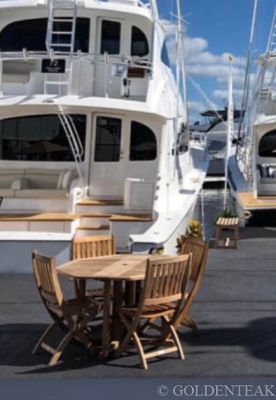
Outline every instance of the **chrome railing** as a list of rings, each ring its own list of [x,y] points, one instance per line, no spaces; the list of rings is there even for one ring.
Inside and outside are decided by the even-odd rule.
[[[104,72],[104,94],[107,98],[109,95],[109,85],[110,75],[121,77],[123,79],[127,79],[129,70],[134,69],[144,71],[145,77],[152,78],[152,63],[147,60],[136,57],[130,57],[105,54],[87,53],[83,53],[80,51],[76,52],[71,55],[68,53],[56,52],[52,50],[48,52],[46,51],[41,52],[39,51],[28,51],[24,49],[20,52],[0,52],[0,95],[3,95],[3,63],[6,61],[31,61],[48,59],[53,60],[60,60],[77,61],[81,64],[83,62],[88,62],[93,66],[102,64]],[[70,80],[77,79],[75,75],[70,74]],[[44,74],[44,80],[47,79],[47,74],[40,71],[43,76]],[[113,71],[111,72],[109,67],[113,66]],[[71,87],[71,81],[68,87]],[[57,80],[57,86],[59,83]]]

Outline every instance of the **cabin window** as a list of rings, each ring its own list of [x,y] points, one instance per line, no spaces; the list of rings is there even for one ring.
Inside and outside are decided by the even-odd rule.
[[[270,131],[263,136],[262,137],[259,144],[259,156],[264,157],[276,158],[276,130],[271,130],[273,131]]]
[[[41,19],[32,19],[14,22],[6,26],[0,33],[0,51],[20,51],[24,48],[30,51],[46,51],[46,44],[45,44],[47,28],[47,21],[46,17]],[[89,42],[90,18],[77,18],[75,40],[74,51],[80,50],[83,52],[89,52]],[[54,28],[55,30],[59,31],[69,29],[70,31],[70,23],[66,24],[62,22],[56,22]],[[55,35],[53,39],[61,43],[61,35]],[[63,40],[66,44],[65,37],[68,43],[68,36],[63,34]],[[68,51],[68,47],[64,48]]]
[[[166,41],[164,41],[163,44],[161,52],[161,60],[166,66],[171,67],[170,62],[167,46]]]
[[[95,153],[94,160],[97,162],[118,162],[120,159],[121,133],[122,121],[117,118],[101,117],[103,116],[97,118],[96,125],[96,130]]]
[[[35,161],[46,161],[69,162],[74,161],[74,157],[67,139],[65,132],[57,115],[36,115],[5,119],[0,121],[0,159],[4,160]],[[74,122],[83,147],[85,146],[86,115],[71,115]]]
[[[149,52],[149,47],[148,42],[146,36],[142,30],[137,27],[133,26],[132,28],[131,45],[131,56],[139,56],[141,57],[147,55]]]
[[[104,20],[102,21],[101,36],[101,54],[107,53],[110,54],[119,54],[120,52],[120,44],[121,28],[121,24],[118,22]]]
[[[138,122],[132,121],[131,124],[130,152],[130,161],[146,161],[155,160],[157,155],[157,143],[155,135],[153,131],[148,127]]]

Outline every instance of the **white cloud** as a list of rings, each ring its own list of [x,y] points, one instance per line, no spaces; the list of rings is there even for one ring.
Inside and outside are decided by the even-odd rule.
[[[203,100],[205,96],[202,96],[202,101],[191,101],[189,105],[190,111],[199,113],[210,107],[210,104],[223,99],[227,99],[227,88],[229,72],[229,53],[215,54],[209,50],[209,43],[205,38],[199,37],[191,37],[185,34],[184,39],[184,50],[186,73],[196,80],[199,78],[206,78],[212,80],[214,88],[211,92],[206,94],[210,101]],[[232,69],[235,103],[239,106],[241,101],[245,67],[246,63],[246,58],[239,55],[231,55],[232,59]],[[166,20],[167,44],[171,62],[175,64],[176,57],[175,46],[175,25]],[[254,74],[252,74],[251,79],[254,79]],[[215,108],[218,105],[214,104]]]

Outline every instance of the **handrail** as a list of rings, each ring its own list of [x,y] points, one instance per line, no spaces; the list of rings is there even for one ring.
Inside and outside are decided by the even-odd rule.
[[[84,179],[80,165],[82,161],[82,157],[84,152],[83,146],[80,139],[74,122],[72,118],[69,114],[66,114],[63,108],[60,104],[56,104],[57,114],[65,133],[72,152],[78,173],[80,179]]]
[[[70,59],[82,61],[90,61],[105,64],[106,62],[109,64],[126,66],[144,69],[147,70],[152,70],[152,64],[149,60],[142,59],[139,57],[128,57],[112,55],[108,55],[107,61],[104,54],[92,53],[83,53],[79,51],[72,54],[72,58],[68,53],[55,52],[51,52],[51,56],[47,51],[43,52],[35,51],[28,51],[24,49],[19,52],[0,52],[0,60],[4,61],[15,60],[22,60],[26,61],[31,60],[41,60],[46,58],[71,60]]]

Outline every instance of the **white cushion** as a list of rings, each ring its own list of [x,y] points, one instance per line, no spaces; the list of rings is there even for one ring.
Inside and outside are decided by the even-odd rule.
[[[69,190],[71,183],[73,179],[76,175],[76,171],[73,169],[69,170],[66,170],[62,171],[59,177],[57,184],[57,189],[60,189]]]
[[[29,187],[28,180],[24,178],[20,178],[16,179],[12,182],[11,189],[14,190],[18,190],[27,189]]]

